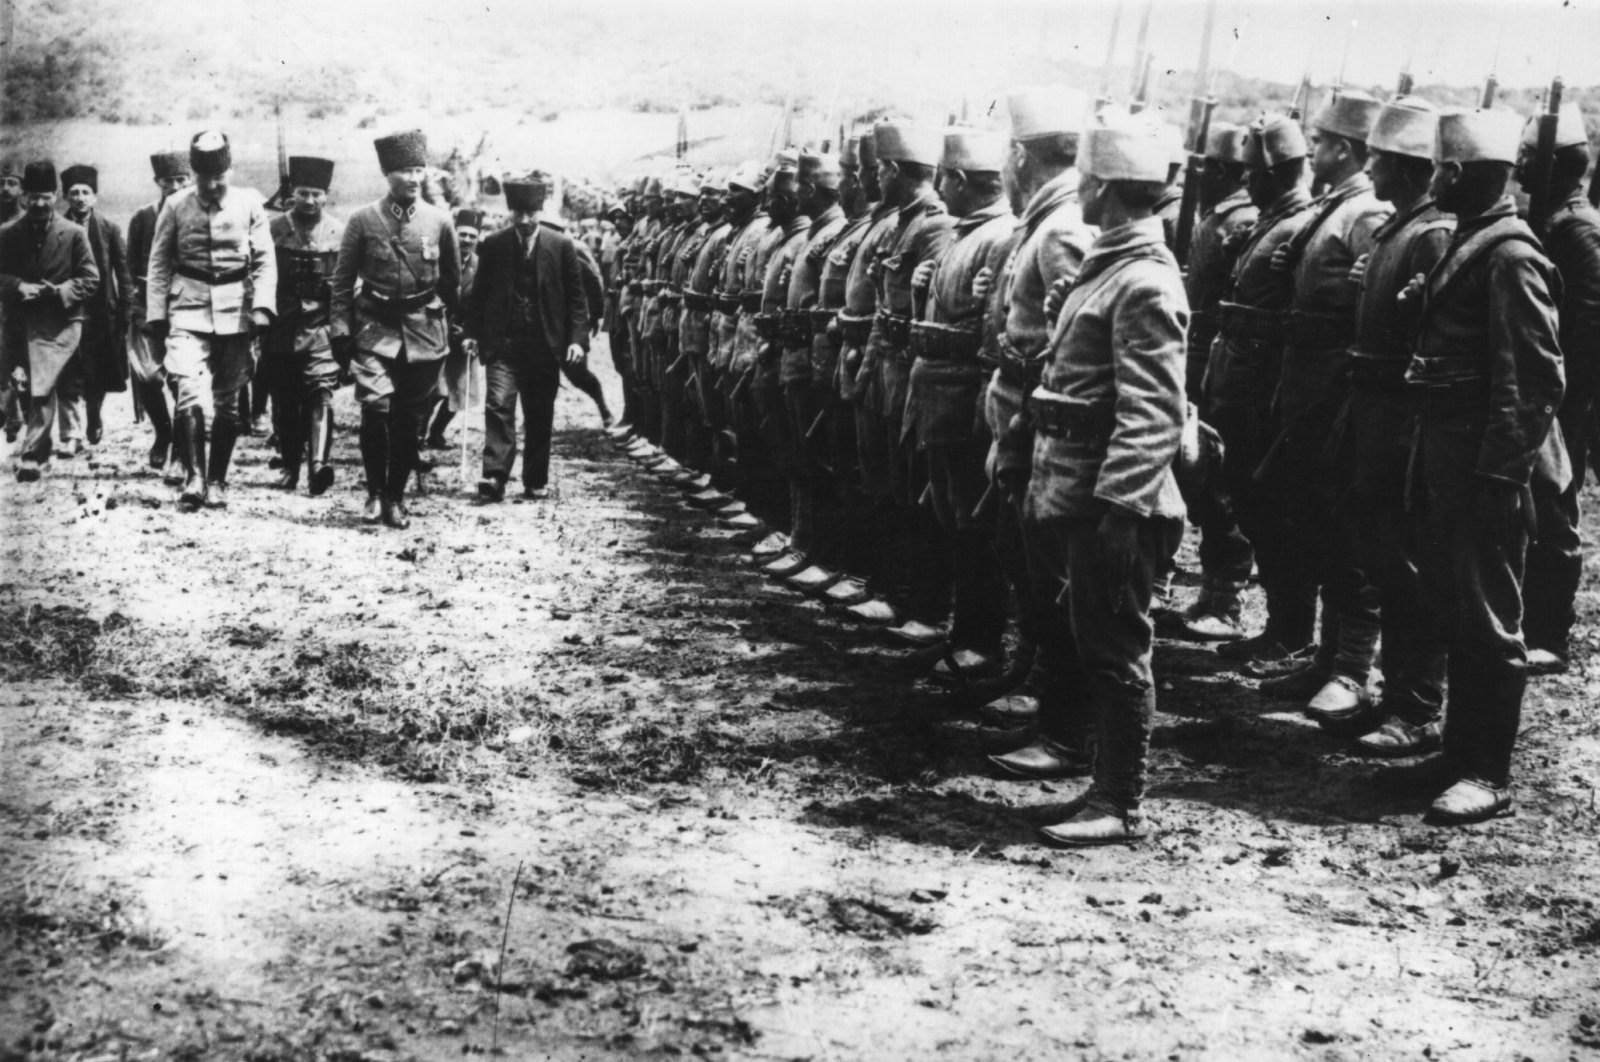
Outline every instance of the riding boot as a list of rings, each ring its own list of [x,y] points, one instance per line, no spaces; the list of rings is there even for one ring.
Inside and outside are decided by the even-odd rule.
[[[281,473],[275,485],[282,489],[293,490],[298,487],[306,446],[307,427],[304,408],[299,401],[299,395],[286,395],[281,392],[273,400],[275,432],[279,452]]]
[[[417,428],[407,406],[397,403],[391,408],[390,441],[384,497],[381,515],[384,523],[393,528],[403,530],[409,526],[409,516],[404,501],[407,483],[417,458],[418,446]]]
[[[227,477],[234,447],[240,431],[239,422],[233,418],[219,417],[213,428],[210,453],[206,475],[209,507],[227,508]]]
[[[84,397],[86,409],[86,437],[89,445],[98,445],[103,437],[102,409],[105,393],[97,388],[91,387],[86,390]]]
[[[334,480],[334,471],[330,462],[330,457],[333,434],[333,415],[329,399],[323,395],[310,410],[309,423],[309,491],[312,496],[320,496],[330,488]]]
[[[158,381],[147,381],[137,384],[141,403],[155,433],[155,438],[148,456],[148,464],[153,469],[162,470],[168,462],[173,440],[173,422],[168,408],[164,386]]]
[[[390,445],[388,411],[363,407],[359,432],[359,443],[366,479],[367,501],[363,514],[364,522],[377,523],[381,518],[381,504],[385,493]]]
[[[200,508],[207,502],[207,487],[206,480],[207,456],[205,412],[196,406],[180,413],[177,424],[180,453],[185,475],[179,505],[190,512]]]

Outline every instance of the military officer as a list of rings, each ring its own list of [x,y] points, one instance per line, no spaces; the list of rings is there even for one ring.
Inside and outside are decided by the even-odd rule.
[[[239,394],[253,373],[253,337],[271,327],[274,311],[270,294],[276,291],[276,264],[264,202],[257,190],[231,186],[231,146],[225,134],[209,129],[194,136],[189,148],[195,185],[171,196],[160,210],[153,239],[147,279],[146,331],[165,352],[164,367],[177,399],[176,426],[186,476],[179,503],[188,510],[227,505],[227,477],[233,449],[242,428]],[[206,398],[214,411],[208,450]]]
[[[103,435],[102,410],[106,393],[126,390],[129,371],[125,336],[132,290],[127,251],[121,228],[95,210],[98,197],[98,172],[93,166],[77,165],[66,168],[60,178],[67,201],[66,218],[85,228],[102,279],[88,305],[80,347],[84,377],[82,394],[71,401],[62,437],[71,434],[77,444],[84,440],[97,446]]]
[[[1541,491],[1536,500],[1539,509],[1538,534],[1528,548],[1524,623],[1531,675],[1565,671],[1569,664],[1569,636],[1576,618],[1575,601],[1583,566],[1579,499],[1590,463],[1591,420],[1600,383],[1600,214],[1582,193],[1582,181],[1590,162],[1589,142],[1581,111],[1570,101],[1563,106],[1558,119],[1549,201],[1554,207],[1537,232],[1561,279],[1560,338],[1567,387],[1557,416],[1572,464],[1572,481],[1560,495]],[[1520,177],[1525,191],[1532,192],[1531,157],[1536,145],[1537,122],[1530,122],[1524,133]]]
[[[1439,625],[1448,650],[1448,701],[1441,757],[1427,762],[1415,778],[1444,789],[1428,811],[1429,822],[1451,825],[1483,820],[1510,810],[1510,769],[1526,684],[1526,649],[1521,630],[1521,578],[1532,513],[1531,484],[1564,490],[1571,474],[1559,431],[1552,431],[1564,388],[1552,267],[1530,229],[1518,217],[1508,187],[1518,151],[1522,122],[1512,111],[1445,112],[1439,122],[1432,189],[1438,208],[1457,217],[1456,235],[1442,260],[1407,292],[1422,305],[1418,338],[1405,378],[1417,420],[1410,501],[1423,526],[1420,577],[1431,615]]]
[[[1037,431],[1024,517],[1040,558],[1069,602],[1069,639],[1045,650],[1064,653],[1050,665],[1089,707],[1096,734],[1092,784],[1067,806],[1065,820],[1039,831],[1048,843],[1070,846],[1123,843],[1140,839],[1146,760],[1155,703],[1149,606],[1158,571],[1169,562],[1182,536],[1184,508],[1172,469],[1184,429],[1187,304],[1177,263],[1165,245],[1162,223],[1151,211],[1166,185],[1169,134],[1151,115],[1127,115],[1108,108],[1099,113],[1084,138],[1080,199],[1084,221],[1101,231],[1089,248],[1051,336],[1041,382],[1031,395],[1030,409]],[[1055,701],[1040,709],[1043,732],[1068,735],[1082,706]]]
[[[147,275],[157,218],[160,210],[170,196],[187,187],[192,179],[187,152],[162,152],[150,156],[154,181],[160,191],[158,200],[140,208],[131,219],[128,228],[128,254],[132,288],[127,335],[127,347],[133,386],[141,407],[151,423],[155,436],[148,458],[150,468],[162,470],[164,480],[171,485],[181,483],[183,472],[179,454],[173,447],[173,423],[168,403],[166,371],[156,349],[145,332],[147,295]]]
[[[335,479],[330,453],[334,431],[332,397],[339,383],[339,367],[332,354],[329,283],[344,236],[344,224],[325,210],[335,164],[328,159],[292,155],[288,161],[292,200],[289,210],[273,219],[270,227],[278,258],[277,319],[268,340],[269,356],[277,360],[272,395],[274,426],[282,465],[277,487],[293,491],[299,483],[302,460],[308,461],[308,485],[311,496],[324,495]]]
[[[377,157],[390,189],[384,197],[356,211],[347,222],[331,283],[331,334],[335,361],[353,368],[361,411],[360,442],[368,496],[362,519],[401,530],[410,526],[404,490],[417,459],[419,418],[426,412],[448,345],[448,314],[459,310],[460,260],[452,218],[446,211],[418,200],[428,160],[426,139],[422,131],[407,131],[375,140]]]

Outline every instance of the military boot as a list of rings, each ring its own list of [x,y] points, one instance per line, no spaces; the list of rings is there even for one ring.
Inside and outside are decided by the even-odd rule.
[[[204,410],[196,407],[180,412],[177,423],[178,444],[184,473],[184,478],[179,500],[180,507],[186,511],[195,511],[207,503],[206,472],[207,468],[206,426]]]
[[[407,483],[416,461],[419,441],[415,427],[405,415],[403,406],[396,405],[391,414],[393,418],[389,433],[390,441],[385,491],[381,512],[382,523],[394,529],[405,530],[411,525],[405,501]]]
[[[381,521],[389,457],[389,424],[386,412],[363,407],[359,431],[359,445],[365,474],[367,497],[362,516],[364,523],[375,524]]]
[[[214,427],[206,475],[208,496],[206,503],[211,508],[226,508],[228,504],[228,494],[227,479],[232,455],[240,430],[239,422],[232,417],[219,417]]]
[[[310,411],[309,424],[309,491],[312,496],[321,496],[334,484],[334,470],[331,464],[331,449],[333,438],[333,413],[329,399],[323,396]]]
[[[166,468],[172,454],[173,422],[167,405],[164,387],[156,380],[138,384],[141,405],[150,421],[156,435],[147,458],[150,468],[160,471]]]

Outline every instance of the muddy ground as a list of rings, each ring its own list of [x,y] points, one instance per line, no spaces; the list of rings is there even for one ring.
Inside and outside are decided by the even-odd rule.
[[[1577,670],[1534,685],[1525,716],[1516,817],[1451,832],[1420,825],[1421,803],[1375,797],[1361,761],[1197,647],[1161,644],[1149,841],[1136,849],[1064,853],[1037,847],[1031,829],[1076,788],[990,778],[974,718],[913,676],[884,637],[762,579],[747,548],[613,450],[583,397],[565,391],[560,402],[556,489],[551,501],[479,506],[453,452],[429,478],[408,533],[363,527],[353,433],[340,431],[337,487],[323,500],[271,491],[264,439],[242,443],[230,510],[187,516],[141,460],[147,437],[116,396],[107,439],[92,459],[57,463],[42,485],[1,484],[0,666],[6,679],[0,726],[0,1059],[437,1059],[498,1051],[515,1058],[703,1057],[769,1059],[1600,1059],[1600,910],[1597,906],[1600,653],[1594,576],[1585,584]]]

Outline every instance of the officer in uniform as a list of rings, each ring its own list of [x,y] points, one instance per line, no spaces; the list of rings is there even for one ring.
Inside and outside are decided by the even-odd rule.
[[[1559,492],[1569,483],[1570,470],[1555,419],[1564,388],[1552,267],[1531,230],[1518,217],[1508,187],[1518,151],[1522,122],[1513,112],[1489,110],[1441,115],[1432,185],[1437,207],[1457,218],[1455,237],[1440,264],[1406,290],[1421,306],[1419,338],[1405,378],[1418,422],[1409,500],[1423,527],[1420,574],[1430,613],[1441,629],[1448,651],[1448,699],[1442,757],[1425,762],[1413,779],[1444,789],[1429,809],[1428,820],[1444,826],[1479,821],[1510,810],[1510,769],[1526,684],[1526,650],[1521,630],[1521,586],[1535,482]]]
[[[1282,365],[1284,338],[1283,317],[1292,297],[1292,275],[1273,265],[1277,249],[1288,244],[1310,220],[1311,197],[1305,186],[1307,146],[1298,122],[1275,115],[1252,126],[1245,156],[1248,192],[1260,215],[1237,250],[1226,294],[1218,305],[1218,337],[1212,348],[1204,406],[1224,445],[1222,479],[1239,526],[1251,545],[1267,605],[1267,625],[1254,636],[1222,644],[1217,654],[1224,659],[1242,662],[1283,660],[1310,644],[1315,622],[1315,596],[1304,574],[1298,547],[1288,523],[1287,505],[1281,480],[1259,481],[1256,474],[1278,433],[1273,401]]]
[[[1150,115],[1131,116],[1108,108],[1097,115],[1084,139],[1080,197],[1084,221],[1101,229],[1089,248],[1052,334],[1041,382],[1029,398],[1037,433],[1024,515],[1036,553],[1051,574],[1050,586],[1069,600],[1067,639],[1041,647],[1077,702],[1049,701],[1040,710],[1043,733],[1068,736],[1086,706],[1095,729],[1092,784],[1067,806],[1065,821],[1040,829],[1047,843],[1075,846],[1133,842],[1143,835],[1141,812],[1150,732],[1156,700],[1151,666],[1153,631],[1148,611],[1157,574],[1171,560],[1183,533],[1184,506],[1172,469],[1184,430],[1187,305],[1180,273],[1153,208],[1166,184],[1169,132]]]
[[[79,354],[84,373],[83,392],[67,406],[63,435],[97,446],[103,436],[102,411],[105,394],[126,390],[129,371],[125,337],[132,289],[126,245],[120,228],[97,212],[98,173],[92,166],[74,165],[62,171],[62,187],[67,200],[66,218],[86,229],[102,281],[88,304]]]
[[[426,138],[421,131],[408,131],[375,140],[376,155],[390,187],[387,195],[355,212],[347,222],[331,283],[331,332],[335,360],[353,369],[361,411],[360,442],[368,495],[362,519],[401,530],[410,526],[404,499],[406,483],[417,461],[419,420],[426,413],[439,373],[439,361],[448,353],[448,314],[459,310],[460,255],[450,214],[419,199],[428,160]]]
[[[147,280],[146,331],[159,350],[165,348],[164,367],[177,399],[176,430],[186,474],[179,502],[185,509],[226,506],[228,474],[233,448],[243,426],[239,396],[254,371],[253,337],[271,328],[277,284],[276,263],[264,201],[257,190],[230,186],[231,148],[226,135],[212,129],[196,135],[190,144],[190,162],[196,185],[168,197],[159,214],[153,238]],[[208,447],[206,400],[209,396],[214,414]]]
[[[331,398],[339,383],[339,367],[332,354],[329,283],[343,239],[344,225],[325,210],[335,164],[328,159],[292,155],[287,162],[293,198],[289,210],[273,219],[270,228],[278,259],[277,319],[268,340],[268,357],[274,360],[272,407],[281,465],[277,486],[288,491],[298,488],[302,461],[309,459],[309,493],[316,497],[326,492],[335,480],[330,457],[334,428]]]
[[[1004,266],[994,277],[979,271],[973,292],[988,297],[988,316],[1000,357],[985,394],[985,416],[992,441],[987,462],[999,501],[996,513],[995,548],[1013,592],[1018,620],[1019,654],[1011,673],[1021,685],[987,705],[986,712],[1000,723],[1032,723],[1042,710],[1041,702],[1052,701],[1051,716],[1060,726],[1020,749],[994,759],[1000,769],[1020,776],[1050,778],[1081,774],[1088,769],[1092,718],[1080,693],[1069,688],[1041,647],[1070,638],[1069,621],[1048,573],[1025,539],[1021,519],[1032,464],[1034,435],[1024,407],[1032,390],[1038,385],[1048,353],[1050,330],[1045,303],[1051,288],[1074,281],[1094,235],[1079,210],[1077,161],[1080,127],[1089,105],[1080,94],[1053,85],[1013,92],[1008,99],[1011,141],[1002,175],[1010,206],[1020,219]],[[1076,706],[1080,711],[1068,722],[1061,713]]]
[[[1199,219],[1194,228],[1186,271],[1186,294],[1191,308],[1186,393],[1207,423],[1211,416],[1203,400],[1203,384],[1211,348],[1218,332],[1218,308],[1227,289],[1234,254],[1260,215],[1246,191],[1244,157],[1250,133],[1243,127],[1217,121],[1209,128],[1198,197]],[[1177,615],[1184,635],[1202,641],[1226,641],[1240,638],[1240,599],[1254,565],[1250,543],[1239,528],[1229,496],[1218,478],[1191,516],[1200,529],[1201,588],[1194,601]]]
[[[1575,598],[1582,575],[1583,559],[1579,498],[1587,476],[1595,399],[1600,386],[1600,214],[1582,193],[1582,182],[1591,158],[1583,117],[1576,103],[1566,103],[1558,118],[1549,200],[1553,208],[1537,230],[1546,252],[1560,277],[1560,345],[1563,352],[1566,388],[1557,417],[1572,465],[1572,481],[1560,495],[1542,491],[1536,498],[1538,535],[1529,545],[1524,589],[1525,625],[1530,675],[1565,671],[1569,663],[1569,636],[1576,619]],[[1532,193],[1530,161],[1537,142],[1537,121],[1525,128],[1519,174],[1524,190]]]
[[[1381,104],[1358,90],[1346,90],[1325,105],[1311,121],[1312,172],[1328,190],[1315,205],[1312,219],[1289,245],[1275,252],[1278,266],[1292,270],[1294,294],[1285,325],[1286,338],[1277,403],[1282,417],[1283,449],[1282,471],[1290,491],[1290,520],[1305,553],[1309,576],[1322,593],[1322,620],[1317,652],[1303,666],[1262,683],[1263,693],[1303,703],[1313,719],[1364,708],[1370,701],[1368,687],[1380,632],[1378,591],[1350,554],[1348,537],[1338,534],[1334,511],[1346,468],[1330,467],[1325,457],[1348,386],[1349,347],[1354,338],[1357,285],[1349,279],[1353,265],[1372,248],[1373,233],[1393,211],[1373,195],[1371,180],[1365,172],[1368,156],[1367,140]]]
[[[127,335],[127,346],[133,387],[140,406],[150,421],[156,435],[147,459],[151,468],[163,471],[163,478],[171,485],[180,484],[183,472],[178,453],[172,448],[173,424],[167,401],[167,375],[157,351],[146,334],[147,275],[156,223],[160,210],[170,196],[188,186],[192,177],[187,152],[162,152],[150,156],[154,180],[160,192],[160,199],[135,211],[128,228],[128,254],[132,288]]]
[[[999,668],[1007,614],[1007,586],[994,551],[993,531],[975,516],[987,488],[988,434],[974,432],[987,375],[980,356],[986,346],[993,350],[998,337],[985,327],[986,300],[973,292],[978,274],[1002,270],[1016,224],[1004,194],[1001,177],[1009,142],[1003,133],[956,128],[946,130],[938,191],[954,221],[952,241],[939,258],[922,263],[913,275],[913,288],[920,311],[910,327],[912,363],[906,406],[906,433],[926,458],[934,513],[946,541],[953,578],[952,611],[948,651],[960,673],[990,674]]]
[[[1338,735],[1359,735],[1364,751],[1381,755],[1409,755],[1439,746],[1445,663],[1442,647],[1421,605],[1415,528],[1404,506],[1404,488],[1410,454],[1411,415],[1403,381],[1414,338],[1415,316],[1403,312],[1397,297],[1415,274],[1427,274],[1444,255],[1454,227],[1453,220],[1439,211],[1428,194],[1438,117],[1435,107],[1419,97],[1401,97],[1382,107],[1368,140],[1374,194],[1395,211],[1374,233],[1372,250],[1356,263],[1352,276],[1359,284],[1355,338],[1349,354],[1350,388],[1345,404],[1339,462],[1344,499],[1335,514],[1337,533],[1350,543],[1353,561],[1378,588],[1381,622],[1383,693],[1381,705],[1354,704],[1317,713],[1318,724]]]

